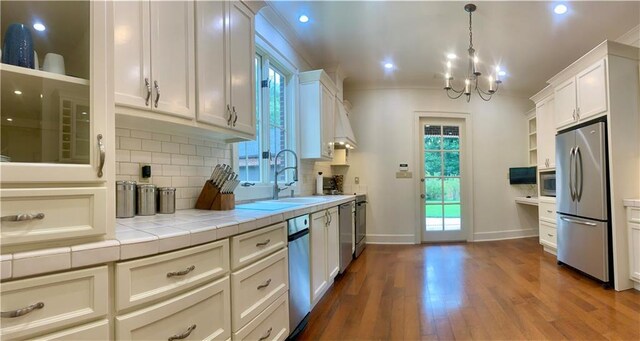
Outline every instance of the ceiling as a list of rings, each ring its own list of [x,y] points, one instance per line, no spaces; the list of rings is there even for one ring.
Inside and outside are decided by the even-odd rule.
[[[468,15],[463,8],[466,2],[443,1],[274,1],[268,4],[290,25],[308,53],[321,66],[340,65],[347,76],[346,86],[375,87],[410,86],[442,87],[447,53],[452,52],[460,56],[453,63],[454,86],[460,87],[466,68],[465,52],[468,47]],[[553,6],[559,2],[479,1],[473,17],[473,30],[474,44],[480,60],[480,71],[486,75],[498,63],[506,72],[503,88],[510,93],[530,96],[544,87],[547,80],[604,40],[617,38],[640,24],[640,1],[616,2],[612,1],[584,2],[568,2],[569,11],[561,16],[553,13]],[[297,19],[302,13],[310,17],[309,23],[302,24]],[[392,71],[386,71],[383,66],[387,61],[396,65]]]

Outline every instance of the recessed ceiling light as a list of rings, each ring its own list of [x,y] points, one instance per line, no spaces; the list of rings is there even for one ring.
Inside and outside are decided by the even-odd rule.
[[[559,14],[559,15],[564,14],[568,11],[568,7],[566,5],[562,4],[559,4],[554,7],[554,13]]]
[[[386,69],[391,69],[395,66],[391,63],[385,63],[384,66]]]
[[[87,112],[82,112],[82,115],[87,115]]]
[[[6,120],[10,122],[14,121],[13,120],[12,118],[7,118]]]
[[[452,59],[456,59],[457,57],[457,55],[453,53],[449,53],[448,55],[447,53],[447,58],[451,60]]]
[[[22,93],[20,90],[16,90],[15,89],[14,94],[19,95],[23,94]]]
[[[33,24],[33,28],[38,31],[45,31],[46,29],[45,25],[39,22]]]
[[[505,76],[506,74],[506,72],[504,71],[499,71],[498,74],[500,76]]]
[[[346,144],[342,141],[339,141],[340,146],[341,145],[342,145]]]
[[[299,21],[299,22],[303,23],[307,23],[309,21],[309,17],[306,15],[300,15],[298,19]]]

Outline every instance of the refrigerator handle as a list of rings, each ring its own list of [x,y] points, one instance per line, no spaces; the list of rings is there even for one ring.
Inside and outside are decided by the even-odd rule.
[[[596,223],[583,221],[578,220],[569,218],[563,216],[559,218],[562,220],[571,223],[579,224],[589,226],[597,226],[597,224]]]
[[[575,147],[572,147],[570,151],[569,170],[569,185],[570,193],[572,201],[575,201],[576,197],[574,190],[573,178],[574,178],[573,174],[574,162],[574,157]]]
[[[582,156],[579,147],[576,147],[575,152],[576,174],[575,187],[576,197],[578,202],[582,201],[581,200],[583,188],[583,173]]]

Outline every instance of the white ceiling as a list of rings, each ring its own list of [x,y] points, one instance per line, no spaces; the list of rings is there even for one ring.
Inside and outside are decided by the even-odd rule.
[[[468,44],[468,16],[463,8],[466,2],[444,1],[276,1],[268,3],[293,29],[304,47],[320,66],[339,64],[348,76],[347,85],[384,87],[389,86],[442,86],[442,77],[448,52],[455,52],[460,57],[454,63],[454,76],[462,77],[465,70],[465,55]],[[480,71],[485,74],[498,62],[507,72],[503,86],[505,91],[530,96],[544,87],[547,80],[605,39],[616,39],[640,23],[640,1],[616,2],[612,1],[568,2],[569,12],[561,17],[551,11],[557,2],[475,1],[478,8],[473,17],[474,44],[481,62]],[[393,72],[385,72],[383,65],[387,60],[397,66]],[[307,14],[311,19],[306,25],[297,21],[300,14]]]

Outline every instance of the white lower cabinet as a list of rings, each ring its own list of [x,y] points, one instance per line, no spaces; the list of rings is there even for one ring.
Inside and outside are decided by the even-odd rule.
[[[93,268],[48,275],[2,283],[0,288],[1,298],[0,303],[2,314],[0,329],[0,339],[5,340],[21,339],[33,335],[46,333],[75,324],[106,316],[109,304],[108,289],[108,277],[107,266]],[[7,316],[13,313],[17,316]]]
[[[289,334],[289,307],[288,292],[281,296],[261,313],[252,321],[240,330],[234,334],[234,340],[258,340],[262,341],[267,340],[285,340]]]
[[[339,270],[339,220],[337,207],[336,207],[311,214],[310,241],[311,267],[311,304],[313,306],[321,299],[332,283]]]
[[[109,320],[104,319],[98,321],[67,329],[57,332],[33,338],[33,340],[39,341],[68,340],[84,340],[82,341],[94,340],[98,341],[107,340],[110,338],[110,333]]]
[[[268,306],[284,293],[288,292],[288,249],[284,248],[276,253],[234,273],[231,274],[232,284],[232,322],[234,333],[240,329],[250,321],[257,316]]]
[[[228,276],[215,282],[207,284],[198,288],[162,302],[115,318],[115,325],[116,339],[123,340],[199,340],[228,339],[231,334],[230,315],[230,284]]]
[[[556,255],[557,245],[557,234],[556,211],[556,199],[553,197],[540,197],[539,202],[539,241],[541,245],[543,245],[545,251]]]

